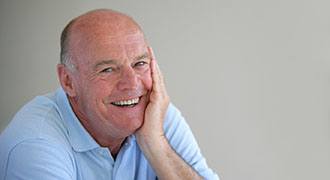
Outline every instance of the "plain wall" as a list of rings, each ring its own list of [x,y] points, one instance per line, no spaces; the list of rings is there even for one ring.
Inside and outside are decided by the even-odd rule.
[[[79,14],[95,8],[112,8],[129,14],[140,23],[153,47],[165,77],[171,99],[181,110],[191,127],[210,166],[226,180],[330,180],[330,125],[329,121],[330,59],[330,0],[210,0],[206,1],[172,0],[167,1],[101,0],[89,1],[67,0],[0,0],[0,131],[3,130],[17,110],[24,104],[35,96],[55,90],[59,85],[57,80],[55,67],[59,60],[59,39],[61,31],[68,21]]]

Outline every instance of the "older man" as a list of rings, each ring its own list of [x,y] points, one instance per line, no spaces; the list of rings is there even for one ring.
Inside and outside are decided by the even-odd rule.
[[[103,9],[91,11],[76,18],[69,23],[62,32],[61,43],[61,62],[57,67],[58,76],[62,88],[51,94],[37,97],[26,105],[20,110],[0,137],[0,179],[84,179],[88,180],[117,179],[179,179],[218,179],[217,175],[208,167],[188,126],[178,110],[169,102],[162,76],[151,48],[148,44],[141,29],[136,22],[126,15],[110,10]]]

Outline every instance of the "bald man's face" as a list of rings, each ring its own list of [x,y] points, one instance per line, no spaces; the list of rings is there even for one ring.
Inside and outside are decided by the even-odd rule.
[[[73,78],[74,80],[76,96],[72,98],[75,102],[73,105],[78,117],[86,128],[90,131],[94,132],[107,134],[112,136],[125,137],[135,132],[143,123],[145,109],[149,100],[148,94],[151,89],[152,85],[150,66],[150,57],[143,34],[139,30],[135,31],[134,30],[120,33],[110,33],[106,30],[98,29],[97,31],[78,33],[72,33],[71,50],[74,57],[74,63],[78,69]]]

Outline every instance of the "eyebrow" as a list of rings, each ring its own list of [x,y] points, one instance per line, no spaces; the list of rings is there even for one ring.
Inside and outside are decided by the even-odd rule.
[[[145,53],[141,55],[136,57],[137,58],[134,58],[135,61],[147,58],[148,57],[149,57],[148,53],[146,51]]]
[[[116,64],[116,61],[114,60],[103,60],[99,62],[94,65],[94,68],[95,70],[99,68],[100,66],[112,64]]]

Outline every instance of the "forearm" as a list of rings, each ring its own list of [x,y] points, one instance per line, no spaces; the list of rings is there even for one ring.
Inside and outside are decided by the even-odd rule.
[[[151,58],[150,64],[152,81],[152,90],[150,93],[149,103],[148,104],[145,111],[145,116],[143,125],[136,133],[137,140],[140,147],[144,154],[155,171],[159,179],[201,179],[201,177],[172,149],[165,136],[164,137],[163,126],[164,119],[169,103],[169,97],[167,94],[165,86],[163,77],[157,64],[152,50],[149,46],[148,48],[149,54]]]
[[[145,138],[138,138],[138,142],[140,147],[144,153],[144,154],[155,171],[159,179],[185,179],[189,180],[196,179],[202,179],[202,177],[188,164],[172,149],[165,136],[161,136],[156,138],[155,137]]]

